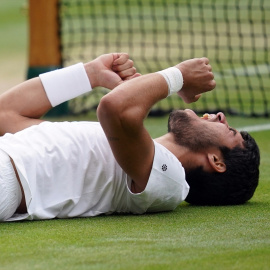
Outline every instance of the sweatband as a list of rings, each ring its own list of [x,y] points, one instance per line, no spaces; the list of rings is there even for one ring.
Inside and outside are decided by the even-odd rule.
[[[9,219],[16,211],[21,202],[22,198],[22,192],[12,164],[10,158],[4,151],[0,150],[0,222]]]
[[[158,72],[156,72],[162,75],[166,81],[168,85],[168,96],[181,90],[183,86],[183,77],[181,71],[177,68],[175,67],[171,67]]]
[[[91,85],[84,67],[83,63],[79,63],[74,65],[64,68],[57,70],[52,71],[39,75],[39,79],[40,78],[48,98],[53,108],[54,107],[64,102],[91,91],[92,89]]]

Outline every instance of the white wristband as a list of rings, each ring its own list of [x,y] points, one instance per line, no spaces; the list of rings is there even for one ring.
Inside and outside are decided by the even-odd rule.
[[[39,75],[40,78],[48,98],[52,106],[54,107],[64,102],[74,98],[92,90],[92,88],[86,72],[83,63],[79,63],[74,65],[61,69],[45,73]]]
[[[168,96],[181,90],[183,86],[183,77],[181,71],[177,68],[175,67],[171,67],[158,72],[156,72],[162,75],[166,81],[168,85]]]

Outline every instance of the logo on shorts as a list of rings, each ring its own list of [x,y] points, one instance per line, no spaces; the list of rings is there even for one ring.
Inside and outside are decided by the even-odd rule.
[[[167,165],[165,164],[162,165],[162,170],[165,171],[167,170]]]

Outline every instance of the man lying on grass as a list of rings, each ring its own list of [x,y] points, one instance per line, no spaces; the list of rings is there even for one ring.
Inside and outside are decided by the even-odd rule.
[[[153,140],[145,128],[143,122],[152,106],[175,91],[187,103],[198,101],[201,93],[211,90],[215,87],[214,77],[207,58],[187,60],[161,72],[140,76],[126,53],[115,53],[103,55],[85,65],[81,63],[70,67],[47,73],[23,83],[4,93],[0,98],[0,131],[2,136],[0,142],[0,221],[20,220],[24,219],[33,220],[59,218],[86,217],[114,213],[131,213],[138,214],[173,210],[184,200],[190,203],[201,205],[230,205],[244,203],[252,197],[258,183],[259,169],[259,150],[254,140],[245,132],[240,133],[229,126],[223,113],[199,117],[191,110],[177,110],[171,113],[168,123],[168,133]],[[53,107],[74,97],[90,91],[97,86],[102,86],[113,90],[101,99],[97,112],[100,123],[92,122],[70,122],[54,123],[38,119]]]

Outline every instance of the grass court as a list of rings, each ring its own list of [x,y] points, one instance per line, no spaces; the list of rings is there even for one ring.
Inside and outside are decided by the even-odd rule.
[[[247,204],[239,206],[215,207],[197,207],[183,203],[173,212],[137,216],[133,215],[121,215],[103,216],[92,218],[78,218],[67,220],[57,220],[28,222],[0,223],[0,270],[18,270],[33,269],[44,270],[65,269],[69,270],[100,269],[167,269],[207,270],[212,269],[266,270],[270,269],[270,166],[270,129],[251,133],[258,142],[261,152],[260,182],[254,197]],[[0,52],[0,86],[2,91],[21,80],[26,69],[27,45],[26,15],[20,9],[26,1],[20,0],[5,0],[1,2],[0,15],[0,29],[1,33]],[[146,119],[146,125],[153,138],[162,135],[166,130],[167,117],[151,118]],[[238,128],[270,123],[268,118],[252,118],[230,117],[228,120],[231,126]],[[91,114],[75,118],[68,118],[68,120],[95,120],[95,116]],[[16,63],[15,67],[9,63]],[[52,120],[65,120],[61,118]]]

